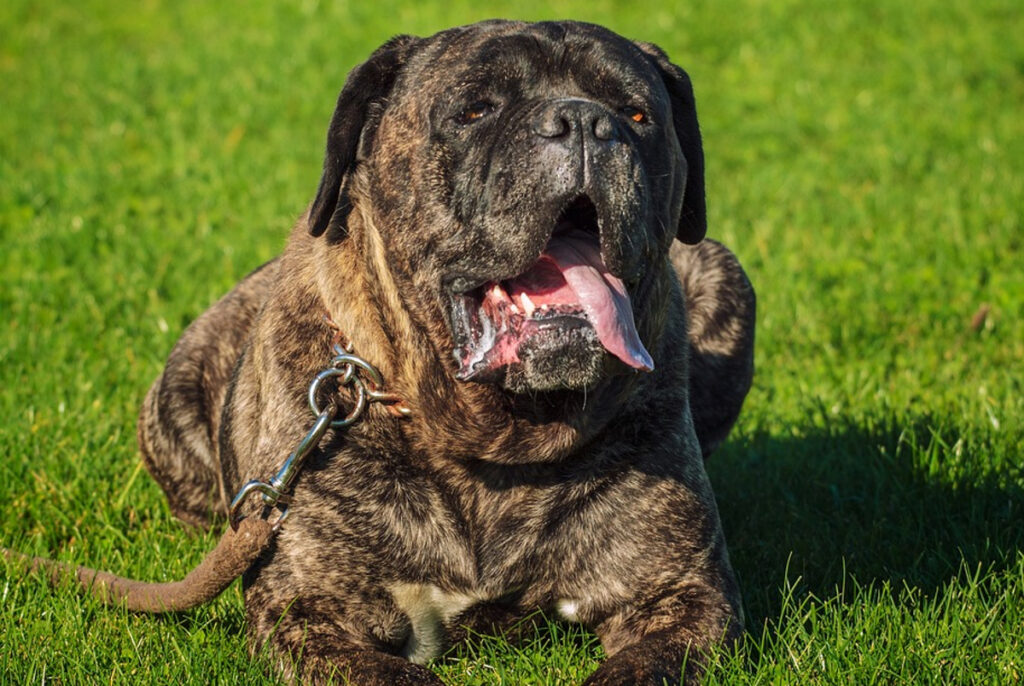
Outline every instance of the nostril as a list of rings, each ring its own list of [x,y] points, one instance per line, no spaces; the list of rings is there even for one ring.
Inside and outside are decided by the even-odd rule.
[[[594,118],[592,130],[595,136],[598,140],[609,141],[616,138],[616,129],[615,124],[610,117],[602,114]]]
[[[571,124],[565,116],[560,113],[551,112],[547,112],[536,120],[534,126],[534,131],[539,135],[546,138],[557,138],[562,137],[568,134],[571,128]]]

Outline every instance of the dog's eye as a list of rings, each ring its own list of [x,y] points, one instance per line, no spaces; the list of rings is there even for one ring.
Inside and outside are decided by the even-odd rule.
[[[636,123],[646,123],[648,120],[645,112],[635,107],[629,106],[622,108],[622,113]]]
[[[461,124],[469,124],[483,118],[494,111],[494,107],[491,103],[484,101],[478,101],[468,106],[457,115],[456,119]]]

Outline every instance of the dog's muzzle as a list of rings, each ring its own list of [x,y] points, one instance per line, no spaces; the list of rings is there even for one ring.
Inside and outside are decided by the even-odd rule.
[[[461,380],[486,380],[496,371],[520,361],[520,353],[529,346],[542,345],[546,347],[594,342],[626,365],[638,370],[651,371],[655,364],[638,336],[629,294],[623,281],[611,273],[602,260],[593,204],[584,195],[562,213],[545,250],[526,271],[510,279],[488,282],[469,292],[454,296],[452,318],[457,347],[455,353],[459,366],[457,377]]]

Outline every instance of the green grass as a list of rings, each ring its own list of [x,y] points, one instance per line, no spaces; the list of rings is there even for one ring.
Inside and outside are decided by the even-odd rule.
[[[735,655],[720,655],[708,683],[1005,684],[1024,680],[1024,435],[1024,13],[1014,0],[932,0],[831,3],[820,0],[738,0],[645,3],[592,0],[550,6],[540,2],[353,3],[35,2],[8,0],[0,5],[0,219],[3,255],[0,294],[0,544],[152,579],[180,578],[212,545],[215,537],[188,535],[173,520],[156,486],[140,468],[133,435],[136,408],[182,328],[247,271],[280,250],[289,226],[315,191],[326,123],[346,71],[394,32],[424,33],[489,16],[583,18],[659,44],[688,69],[695,83],[706,145],[710,235],[730,244],[746,266],[759,292],[758,376],[734,435],[709,465],[748,612],[748,641]],[[208,606],[168,618],[131,615],[18,576],[0,564],[0,683],[275,683],[247,654],[239,586]],[[576,684],[597,665],[601,652],[592,635],[544,622],[521,649],[487,637],[434,663],[451,684]],[[982,324],[970,325],[983,303],[992,308]]]

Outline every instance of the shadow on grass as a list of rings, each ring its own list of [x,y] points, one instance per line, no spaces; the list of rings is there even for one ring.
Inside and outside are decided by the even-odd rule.
[[[1024,528],[1020,525],[1024,502],[1020,476],[991,465],[1016,463],[1007,446],[993,445],[983,436],[968,438],[940,430],[925,416],[910,421],[890,419],[869,423],[869,428],[833,425],[812,429],[789,439],[761,433],[735,438],[708,462],[734,566],[740,577],[750,627],[780,613],[783,581],[796,582],[795,592],[832,597],[850,576],[861,584],[890,582],[893,588],[911,585],[932,596],[964,568],[1005,569],[1024,548]]]

